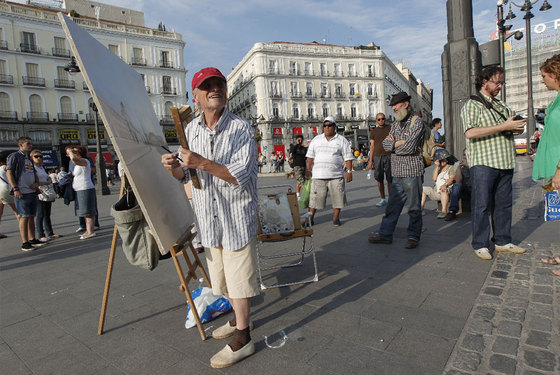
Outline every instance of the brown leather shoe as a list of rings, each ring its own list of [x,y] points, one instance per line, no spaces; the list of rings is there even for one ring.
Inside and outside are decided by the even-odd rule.
[[[408,239],[405,245],[405,248],[408,249],[413,249],[417,247],[419,243],[418,241],[412,239]]]
[[[368,235],[368,240],[370,243],[379,244],[391,244],[392,242],[392,240],[378,236],[374,236],[370,235],[369,237]]]

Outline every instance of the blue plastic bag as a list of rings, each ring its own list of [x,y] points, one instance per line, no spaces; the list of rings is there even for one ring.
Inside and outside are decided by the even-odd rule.
[[[544,220],[549,221],[560,220],[560,198],[558,190],[553,190],[553,191],[545,193],[545,211]]]
[[[230,302],[223,296],[217,296],[212,293],[212,289],[207,287],[195,289],[192,293],[192,297],[194,301],[201,323],[205,323],[214,319],[218,316],[232,309]],[[196,322],[194,318],[194,314],[192,313],[190,305],[188,305],[187,316],[185,323],[185,328],[190,328],[196,326]]]

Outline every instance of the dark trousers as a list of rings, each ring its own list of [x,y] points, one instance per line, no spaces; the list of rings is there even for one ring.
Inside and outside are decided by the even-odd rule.
[[[492,241],[498,245],[503,245],[511,243],[512,203],[512,187],[513,169],[503,170],[493,168],[485,166],[475,166],[470,169],[472,185],[471,202],[472,234],[472,246],[474,249],[485,248],[490,248],[490,231],[491,227],[493,231],[493,236]]]
[[[54,234],[51,223],[51,212],[52,202],[39,201],[37,207],[37,213],[35,219],[36,233],[37,231],[38,238],[47,237],[51,236]]]
[[[409,239],[419,241],[421,236],[422,226],[421,201],[422,193],[423,176],[416,176],[418,177],[402,178],[392,177],[392,186],[386,210],[380,227],[379,234],[382,238],[392,239],[395,228],[401,213],[406,203],[408,202],[409,223],[407,233]]]

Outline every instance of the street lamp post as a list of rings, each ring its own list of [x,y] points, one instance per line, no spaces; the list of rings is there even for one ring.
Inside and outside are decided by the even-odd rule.
[[[107,185],[106,171],[106,167],[103,155],[101,150],[100,135],[98,121],[98,110],[94,102],[91,102],[90,106],[94,114],[94,119],[96,138],[96,151],[97,155],[96,170],[97,179],[96,186],[97,191],[101,191],[101,195],[110,195],[110,190]]]
[[[531,132],[535,129],[535,123],[533,101],[532,69],[531,33],[531,20],[534,16],[531,12],[533,5],[537,4],[540,0],[531,1],[529,0],[525,0],[523,4],[519,5],[512,1],[510,3],[509,11],[506,17],[506,20],[511,20],[517,16],[511,11],[511,5],[518,7],[522,12],[526,12],[523,18],[525,20],[526,28],[525,40],[526,42],[527,74],[527,132],[526,136],[527,148],[530,143]],[[547,0],[544,1],[539,11],[546,11],[552,8],[551,7]],[[507,4],[509,0],[504,0],[503,5]],[[501,47],[503,50],[503,43]]]
[[[97,154],[96,173],[97,177],[96,181],[96,191],[101,193],[103,195],[110,195],[110,190],[107,185],[106,168],[104,159],[101,151],[100,136],[98,121],[98,110],[94,102],[91,102],[90,107],[94,113],[94,119],[96,139],[96,150]],[[76,62],[75,57],[72,56],[70,61],[64,69],[70,73],[77,73],[82,72]]]

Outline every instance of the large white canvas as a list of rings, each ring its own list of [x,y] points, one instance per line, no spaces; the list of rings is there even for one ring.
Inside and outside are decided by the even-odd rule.
[[[162,253],[166,253],[194,221],[193,213],[182,186],[161,166],[161,155],[165,152],[161,146],[166,144],[165,138],[140,75],[66,16],[59,12],[59,17],[73,52],[102,118],[106,129],[128,179],[138,200],[139,204]]]

